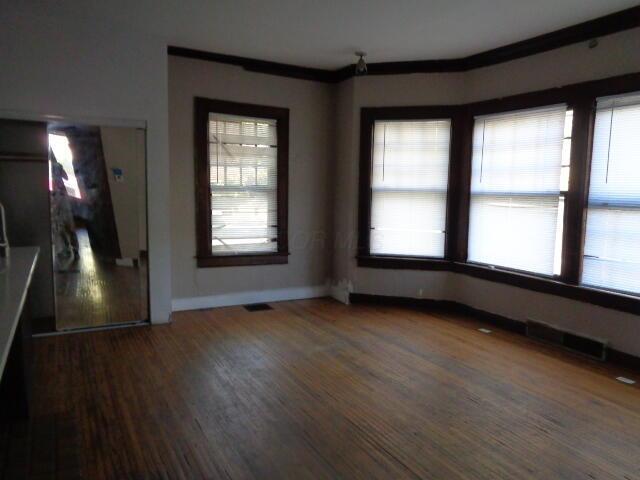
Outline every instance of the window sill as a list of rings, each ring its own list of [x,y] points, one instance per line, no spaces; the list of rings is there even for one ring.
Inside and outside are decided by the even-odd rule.
[[[278,264],[287,264],[289,253],[276,252],[278,253],[256,254],[240,255],[218,256],[197,257],[197,267],[200,268],[223,267],[240,266],[252,266]]]
[[[451,267],[451,262],[442,258],[430,257],[413,257],[391,256],[365,255],[357,256],[357,262],[359,267],[374,268],[397,269],[432,270],[449,270]]]
[[[611,309],[639,315],[640,311],[640,297],[588,287],[566,283],[554,278],[512,271],[483,265],[461,262],[455,262],[442,259],[426,258],[386,257],[372,256],[357,256],[358,267],[394,269],[431,270],[450,271],[493,282],[501,283],[520,288],[558,296],[592,304]]]
[[[640,297],[595,288],[572,284],[548,277],[510,271],[467,263],[452,263],[452,271],[494,282],[503,283],[516,287],[563,297],[597,305],[603,307],[635,314],[640,314]]]

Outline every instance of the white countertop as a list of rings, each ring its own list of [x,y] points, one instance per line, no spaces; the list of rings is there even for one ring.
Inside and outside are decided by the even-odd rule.
[[[39,247],[11,247],[9,261],[5,258],[0,258],[0,377],[4,370],[11,346],[24,305],[28,289],[30,285],[37,260],[39,251]]]

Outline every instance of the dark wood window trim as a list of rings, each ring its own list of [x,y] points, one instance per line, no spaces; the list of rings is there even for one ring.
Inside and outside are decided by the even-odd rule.
[[[576,285],[569,284],[557,279],[530,274],[511,271],[470,263],[454,263],[451,267],[451,271],[481,279],[548,294],[559,296],[629,313],[640,314],[640,298],[628,295]]]
[[[446,259],[438,258],[418,257],[388,256],[368,255],[364,254],[357,257],[357,262],[359,267],[371,268],[392,269],[430,270],[451,270],[451,261]]]
[[[482,279],[585,302],[629,313],[640,314],[640,297],[579,285],[584,236],[596,99],[600,97],[640,91],[640,72],[491,100],[455,106],[367,107],[361,109],[360,142],[359,227],[357,266],[366,268],[452,271]],[[574,112],[572,140],[570,186],[567,197],[563,246],[563,270],[558,278],[467,262],[467,255],[473,123],[474,116],[550,105],[565,102]],[[419,118],[452,118],[452,138],[447,210],[447,233],[444,259],[369,255],[369,242],[371,149],[373,121],[380,119],[414,119]]]
[[[196,217],[196,256],[198,268],[213,267],[284,264],[288,263],[288,167],[289,145],[289,109],[284,108],[233,102],[195,97],[194,102],[194,130]],[[277,120],[277,138],[278,142],[277,159],[278,245],[276,253],[230,255],[213,255],[211,251],[212,240],[211,235],[211,212],[208,146],[208,125],[209,113],[216,113],[272,119]]]
[[[450,191],[452,179],[456,177],[455,169],[458,162],[453,162],[454,150],[454,141],[460,118],[460,108],[456,106],[421,106],[417,107],[383,107],[361,108],[360,148],[359,216],[358,266],[378,266],[378,268],[393,268],[393,264],[424,266],[423,268],[438,269],[440,265],[445,265],[444,260],[450,260],[453,247],[449,241],[450,224],[454,222],[455,216],[450,214],[453,208],[451,195],[447,194],[447,204],[445,244],[445,253],[443,258],[437,257],[403,257],[391,255],[371,255],[370,250],[371,187],[373,143],[373,128],[376,121],[387,120],[424,120],[447,119],[451,121],[451,137],[448,182],[448,192]]]
[[[585,227],[586,223],[586,212],[590,174],[593,132],[595,117],[595,99],[590,97],[576,101],[572,104],[573,114],[569,187],[565,202],[565,213],[563,235],[562,268],[561,279],[566,283],[573,285],[578,285],[581,277]]]

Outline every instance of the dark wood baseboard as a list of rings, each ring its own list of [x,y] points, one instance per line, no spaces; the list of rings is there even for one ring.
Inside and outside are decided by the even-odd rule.
[[[399,306],[427,310],[432,310],[469,315],[500,329],[526,336],[526,323],[503,316],[478,309],[459,302],[446,300],[424,299],[395,296],[387,296],[357,293],[350,293],[350,302],[356,304],[366,304]],[[623,368],[640,372],[640,358],[609,347],[606,362]]]
[[[622,366],[626,368],[640,372],[640,358],[614,349],[608,349],[608,361],[616,365]]]

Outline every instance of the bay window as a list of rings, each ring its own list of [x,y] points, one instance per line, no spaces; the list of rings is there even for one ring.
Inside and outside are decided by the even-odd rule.
[[[367,107],[361,109],[358,246],[357,261],[358,267],[421,270],[443,270],[634,313],[640,312],[640,72],[535,92],[453,106]]]
[[[371,191],[370,253],[374,255],[390,255],[444,257],[447,190],[448,178],[450,134],[451,121],[446,120],[405,121],[376,121],[373,130],[373,153]]]
[[[567,146],[566,138],[570,138],[571,127],[566,128],[568,116],[566,104],[549,107],[475,117],[474,121],[469,228],[468,261],[546,275],[559,274],[561,258],[563,191],[567,188],[570,142]]]
[[[628,95],[598,99],[594,130],[583,264],[581,284],[585,285],[640,295],[640,94]]]

